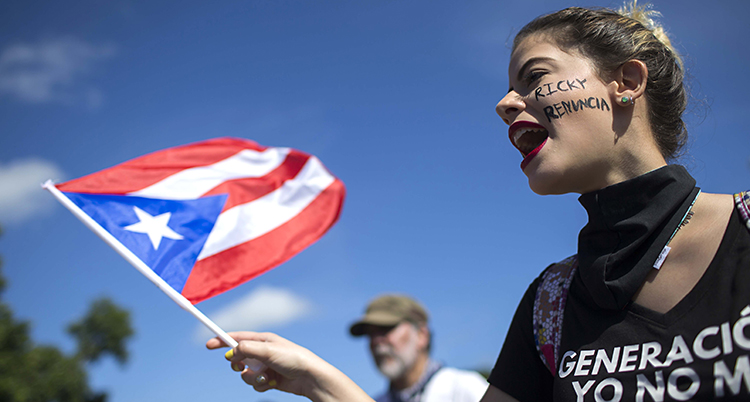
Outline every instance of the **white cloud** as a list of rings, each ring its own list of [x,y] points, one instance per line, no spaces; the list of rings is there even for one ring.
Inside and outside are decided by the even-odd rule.
[[[63,173],[54,163],[37,158],[30,158],[13,161],[7,164],[0,164],[0,214],[0,223],[17,223],[30,218],[50,211],[54,206],[55,202],[52,196],[41,188],[41,184],[48,179],[58,180],[63,179]]]
[[[263,286],[257,288],[240,299],[211,315],[212,320],[220,327],[227,332],[241,330],[264,331],[274,327],[279,327],[290,323],[303,317],[312,311],[312,304],[306,300],[286,289]],[[202,342],[214,335],[200,323],[196,334],[196,339]]]
[[[95,109],[101,102],[101,94],[99,90],[85,82],[85,78],[90,74],[95,63],[114,55],[114,49],[109,46],[95,46],[72,37],[64,37],[40,41],[36,44],[16,44],[4,49],[0,55],[0,92],[29,103],[39,103],[56,102],[68,104],[82,104]]]

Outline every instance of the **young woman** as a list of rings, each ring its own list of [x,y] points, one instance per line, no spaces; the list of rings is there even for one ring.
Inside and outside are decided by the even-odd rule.
[[[537,18],[521,30],[514,41],[509,70],[510,88],[495,110],[509,126],[509,139],[523,156],[521,167],[533,191],[540,194],[581,193],[580,201],[589,214],[589,223],[580,231],[578,254],[564,263],[573,268],[566,290],[561,341],[550,355],[538,352],[538,335],[557,327],[533,322],[538,288],[546,286],[541,278],[532,283],[517,310],[482,402],[522,400],[584,401],[750,399],[750,233],[731,195],[703,194],[683,167],[668,164],[685,142],[686,132],[682,117],[687,101],[681,61],[661,28],[654,25],[647,10],[634,4],[628,11],[571,8]],[[235,333],[241,344],[227,355],[235,369],[242,371],[241,359],[254,356],[270,367],[261,377],[246,370],[242,378],[260,391],[273,387],[309,397],[313,401],[370,401],[364,393],[340,372],[305,349],[271,334]],[[220,340],[209,340],[208,348],[222,347]]]
[[[750,327],[750,320],[744,318],[750,311],[750,237],[731,196],[701,193],[684,167],[666,164],[685,142],[686,130],[681,117],[687,102],[681,62],[662,30],[655,26],[644,10],[633,7],[626,16],[612,11],[571,8],[533,20],[516,35],[509,70],[510,90],[497,106],[497,112],[509,126],[509,138],[524,156],[521,166],[533,191],[540,194],[581,193],[580,201],[589,214],[589,221],[579,234],[578,254],[570,264],[576,267],[566,296],[559,349],[546,359],[542,359],[536,345],[544,325],[532,325],[541,277],[530,286],[516,313],[490,381],[494,387],[484,400],[499,400],[507,394],[519,400],[611,401],[750,398]]]

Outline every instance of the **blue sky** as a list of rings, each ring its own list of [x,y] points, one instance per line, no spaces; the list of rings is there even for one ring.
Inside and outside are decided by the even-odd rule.
[[[255,280],[198,305],[226,329],[272,330],[309,348],[346,372],[370,394],[386,386],[372,365],[364,340],[348,337],[348,327],[371,298],[382,292],[406,292],[422,300],[430,311],[435,340],[434,355],[445,363],[462,368],[491,368],[516,305],[529,282],[548,264],[574,253],[577,233],[586,221],[576,195],[540,197],[531,192],[519,167],[521,156],[508,142],[506,128],[493,109],[507,90],[508,45],[514,33],[535,16],[572,5],[619,7],[620,2],[500,1],[372,1],[368,2],[263,0],[242,2],[10,1],[0,3],[0,254],[9,286],[2,296],[20,319],[31,320],[34,340],[73,350],[64,326],[82,315],[91,301],[104,294],[131,311],[136,335],[130,346],[131,361],[123,368],[107,360],[90,366],[92,387],[109,392],[112,402],[217,400],[294,401],[301,398],[273,392],[257,395],[232,372],[220,353],[207,351],[198,322],[179,308],[38,187],[45,179],[67,181],[155,150],[219,136],[244,137],[269,146],[289,146],[315,155],[347,185],[347,197],[340,221],[324,238],[285,264]],[[750,3],[743,1],[712,2],[688,0],[654,2],[678,49],[685,55],[694,101],[687,117],[691,139],[684,163],[706,192],[734,192],[750,188],[750,142],[745,128],[750,104],[746,87]]]

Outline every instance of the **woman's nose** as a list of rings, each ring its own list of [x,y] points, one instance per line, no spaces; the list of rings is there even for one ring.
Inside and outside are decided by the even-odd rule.
[[[525,108],[525,103],[516,91],[509,91],[500,101],[496,106],[496,111],[506,124],[510,125],[519,113]]]

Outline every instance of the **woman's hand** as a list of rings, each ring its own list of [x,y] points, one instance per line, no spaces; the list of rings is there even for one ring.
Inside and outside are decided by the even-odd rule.
[[[272,333],[232,332],[230,336],[238,341],[239,345],[224,355],[230,361],[233,370],[242,372],[241,378],[257,391],[262,392],[275,388],[282,391],[307,397],[315,402],[352,401],[372,401],[357,385],[337,369],[307,349]],[[257,373],[247,369],[242,361],[246,358],[253,358],[264,364],[268,368],[261,373]],[[210,350],[228,346],[218,338],[208,340],[206,345]],[[264,377],[259,381],[259,374]]]

